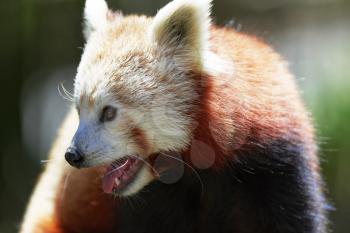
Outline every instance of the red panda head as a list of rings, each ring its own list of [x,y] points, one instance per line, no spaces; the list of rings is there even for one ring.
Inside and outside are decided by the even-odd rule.
[[[129,195],[136,193],[155,178],[153,168],[147,163],[150,155],[165,151],[183,151],[190,144],[193,131],[196,126],[195,116],[200,96],[200,77],[220,69],[220,59],[209,51],[210,0],[174,0],[160,10],[154,18],[142,16],[124,16],[109,10],[104,0],[87,0],[85,8],[85,36],[87,41],[75,81],[75,103],[80,119],[79,127],[66,154],[67,161],[73,166],[80,167],[111,166],[103,180],[103,188],[105,192]]]

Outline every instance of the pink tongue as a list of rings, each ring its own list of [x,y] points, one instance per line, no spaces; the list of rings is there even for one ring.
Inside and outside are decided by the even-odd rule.
[[[102,179],[102,187],[104,192],[107,193],[112,193],[114,185],[115,185],[115,182],[116,174],[113,174],[116,172],[109,172],[109,173],[105,175]]]
[[[128,158],[123,164],[118,167],[114,168],[107,173],[102,179],[102,188],[105,193],[112,193],[114,188],[116,188],[117,189],[120,184],[120,179],[122,175],[128,167],[128,165],[130,162],[130,160]],[[117,186],[116,179],[118,179],[118,184]]]
[[[133,165],[135,164],[136,160],[135,158],[128,158],[121,164],[120,164],[116,167],[112,167],[102,179],[102,188],[104,192],[109,194],[113,192],[114,189],[123,188],[130,178],[130,172],[132,172],[136,169],[133,169]]]

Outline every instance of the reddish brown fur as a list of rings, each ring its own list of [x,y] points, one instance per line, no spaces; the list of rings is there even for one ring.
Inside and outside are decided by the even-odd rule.
[[[112,196],[104,193],[101,189],[101,177],[105,172],[103,168],[92,168],[87,170],[72,170],[68,175],[64,177],[61,183],[60,193],[57,197],[56,202],[56,212],[58,225],[66,232],[83,232],[87,233],[92,232],[98,232],[100,233],[109,232],[114,229],[117,223],[117,212],[118,200]]]
[[[140,128],[135,127],[132,131],[132,135],[131,135],[133,140],[134,140],[138,147],[139,148],[143,151],[147,153],[150,149],[150,145],[146,137],[146,134]]]
[[[62,233],[64,232],[59,226],[57,219],[53,219],[47,218],[49,219],[42,219],[40,224],[38,226],[36,230],[36,233]]]
[[[211,42],[214,51],[224,57],[229,57],[234,62],[234,76],[203,77],[201,108],[199,115],[199,124],[194,134],[194,138],[207,144],[214,150],[216,158],[214,167],[219,167],[224,164],[226,159],[232,159],[235,150],[247,142],[248,135],[254,141],[264,142],[285,137],[287,133],[292,139],[294,133],[295,137],[303,138],[307,145],[313,145],[313,131],[306,112],[303,107],[297,93],[294,81],[280,56],[257,38],[239,33],[229,29],[212,28],[212,35]],[[314,167],[318,167],[317,160],[311,159]],[[311,156],[315,154],[315,148],[309,148]]]
[[[232,59],[235,72],[234,76],[208,77],[201,77],[205,80],[202,92],[200,110],[198,114],[198,126],[194,133],[194,139],[202,142],[212,148],[215,154],[215,163],[213,168],[218,169],[223,165],[227,159],[232,159],[233,151],[246,143],[247,136],[254,136],[257,141],[272,140],[280,137],[289,132],[293,132],[297,135],[303,134],[304,141],[313,141],[312,130],[309,124],[301,124],[308,121],[307,116],[297,96],[294,82],[280,57],[271,49],[256,38],[241,34],[228,29],[212,28],[212,34],[216,36],[211,39],[214,51],[219,54]],[[96,179],[100,174],[87,171],[86,178],[97,182],[93,187],[78,187],[74,184],[66,186],[75,189],[67,192],[74,194],[68,198],[64,198],[64,208],[58,210],[58,215],[62,218],[60,223],[64,226],[74,226],[76,231],[83,229],[95,229],[102,232],[114,225],[112,219],[116,202],[103,194]],[[148,144],[143,131],[135,127],[132,137],[140,148],[147,148]],[[77,208],[86,208],[78,212],[85,215],[78,218],[72,214],[77,211],[69,211]],[[72,219],[80,219],[85,221],[70,223]],[[95,200],[99,205],[91,205],[90,200]],[[187,150],[186,156],[190,156],[191,150]]]
[[[311,143],[304,143],[313,146],[313,133],[306,113],[297,95],[295,85],[281,58],[273,50],[256,38],[239,33],[229,29],[213,28],[211,42],[213,50],[221,56],[230,58],[234,67],[234,75],[230,76],[210,77],[203,77],[204,84],[201,88],[201,102],[198,114],[198,126],[195,131],[193,137],[211,147],[216,155],[214,168],[218,169],[224,164],[226,160],[234,158],[234,150],[246,143],[247,136],[254,137],[257,141],[262,142],[283,137],[286,133],[293,134]],[[110,196],[102,193],[99,179],[103,173],[97,169],[73,171],[68,178],[69,186],[62,181],[61,195],[58,195],[56,212],[59,228],[54,221],[50,222],[44,221],[43,232],[56,233],[61,233],[60,228],[68,232],[109,232],[116,224],[117,200]],[[135,128],[132,135],[137,145],[144,149],[149,146],[144,134],[141,129]],[[132,35],[137,35],[137,29],[132,21],[129,26],[122,27]],[[74,179],[74,172],[87,173],[78,177],[86,177],[88,182]],[[318,165],[312,157],[310,161],[316,170]],[[188,161],[191,152],[190,148],[185,154]],[[310,154],[314,155],[314,148],[309,148]]]

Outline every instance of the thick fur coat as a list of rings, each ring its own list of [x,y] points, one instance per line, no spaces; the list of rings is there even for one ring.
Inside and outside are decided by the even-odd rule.
[[[313,128],[308,114],[305,110],[293,79],[283,59],[259,39],[237,32],[230,28],[217,27],[211,23],[210,16],[211,1],[207,0],[175,0],[160,10],[154,18],[133,15],[127,16],[111,11],[103,0],[87,0],[85,10],[85,36],[87,41],[75,81],[74,102],[75,107],[69,112],[51,152],[51,160],[43,173],[30,201],[20,233],[122,233],[155,232],[300,233],[325,233],[327,229],[327,220]],[[118,190],[121,180],[116,180],[110,193],[104,193],[101,187],[108,165],[134,154],[144,164],[130,182],[124,181],[123,190]],[[80,160],[68,161],[79,169],[72,167],[64,160],[66,149],[72,146],[79,149]]]

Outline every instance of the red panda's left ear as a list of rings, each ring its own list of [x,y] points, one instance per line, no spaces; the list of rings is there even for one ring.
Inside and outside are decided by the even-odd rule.
[[[105,0],[86,0],[85,4],[84,13],[84,34],[86,41],[89,38],[92,32],[98,30],[102,30],[107,27],[109,21],[113,21],[116,15],[121,16],[121,13],[115,13],[111,10],[109,10],[108,6]]]
[[[203,55],[209,48],[208,42],[210,22],[210,16],[211,0],[174,0],[160,10],[153,20],[150,33],[152,41],[156,43],[158,48],[159,46],[163,52],[174,58],[178,58],[181,63],[185,62],[195,68],[201,69],[203,65]]]
[[[91,33],[96,30],[101,29],[106,27],[107,23],[108,6],[105,0],[86,0],[85,4],[84,13],[84,35],[86,40],[89,38]]]

